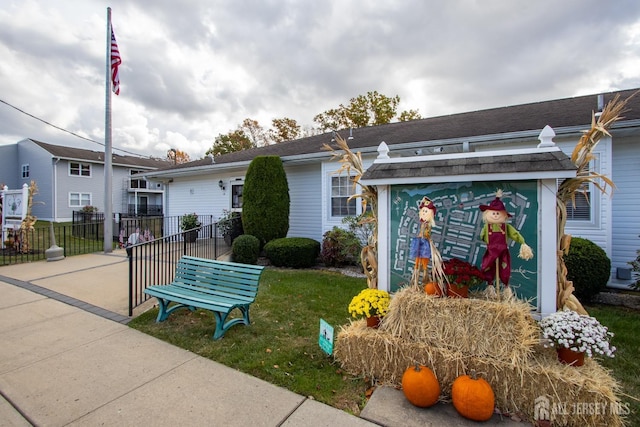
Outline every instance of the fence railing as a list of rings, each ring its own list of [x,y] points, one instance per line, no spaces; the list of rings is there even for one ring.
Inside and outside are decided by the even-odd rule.
[[[57,246],[63,249],[64,257],[103,251],[104,247],[104,215],[100,213],[74,213],[74,222],[70,224],[53,224],[53,230]],[[46,259],[46,252],[52,245],[50,226],[39,227],[39,222],[34,229],[24,232],[17,229],[10,232],[0,244],[0,266],[37,261]],[[160,217],[133,217],[121,216],[118,221],[114,221],[114,245],[125,246],[129,236],[138,231],[145,241],[181,233],[180,224],[181,216]],[[197,217],[202,224],[213,225],[214,219],[212,215],[202,215]]]
[[[158,216],[162,215],[163,207],[162,205],[151,204],[143,205],[127,204],[127,211],[129,215],[148,216]]]
[[[2,244],[0,251],[0,266],[37,261],[46,259],[46,250],[52,247],[51,231],[51,227],[40,227],[27,231],[13,230],[10,239],[6,239]],[[52,226],[57,246],[63,249],[64,257],[95,252],[100,251],[104,249],[103,240],[78,237],[74,235],[74,229],[75,225],[57,225]],[[94,227],[94,224],[88,224],[87,228]]]
[[[190,242],[188,237],[189,231],[185,231],[137,244],[126,248],[129,256],[129,316],[132,316],[135,308],[150,298],[143,292],[149,285],[161,285],[170,283],[174,278],[176,265],[181,256],[187,255],[211,259],[216,259],[230,250],[219,231],[217,222],[197,228],[198,233],[197,240]]]

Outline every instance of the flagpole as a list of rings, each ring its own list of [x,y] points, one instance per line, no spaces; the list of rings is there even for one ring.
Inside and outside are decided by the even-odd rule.
[[[111,9],[109,6],[107,9],[106,66],[105,121],[105,148],[104,171],[104,181],[105,185],[104,192],[104,252],[108,253],[112,252],[113,239],[112,206],[112,142],[111,119],[111,38],[112,34],[111,21]]]

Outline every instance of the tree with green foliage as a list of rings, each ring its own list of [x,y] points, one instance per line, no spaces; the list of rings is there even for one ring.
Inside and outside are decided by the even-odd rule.
[[[219,135],[215,140],[212,147],[205,153],[216,156],[229,153],[291,140],[314,135],[328,131],[379,125],[389,123],[393,120],[404,121],[422,119],[417,110],[402,111],[396,117],[400,96],[388,97],[375,91],[366,94],[352,98],[347,106],[341,104],[336,108],[328,110],[315,116],[313,120],[318,124],[318,128],[310,127],[302,128],[295,120],[287,117],[272,120],[272,127],[266,130],[255,120],[247,118],[234,131]]]
[[[258,156],[253,159],[248,168],[245,178],[243,190],[243,205],[242,222],[245,234],[253,235],[259,239],[262,247],[273,239],[286,237],[289,227],[290,198],[287,179],[281,159],[277,156]]]
[[[205,155],[213,154],[211,155],[216,156],[253,148],[256,147],[242,130],[236,130],[227,134],[221,134],[216,137],[212,147],[206,151]]]
[[[273,142],[277,143],[290,140],[296,139],[301,137],[302,133],[301,128],[294,119],[286,118],[280,119],[272,119],[272,127],[269,131],[270,136]]]
[[[349,128],[356,128],[368,126],[373,126],[390,123],[396,115],[400,97],[396,95],[395,97],[388,97],[375,91],[352,98],[347,106],[340,104],[338,108],[328,110],[315,116],[313,120],[317,123],[322,131],[338,130]],[[417,119],[421,118],[416,110],[403,111],[399,116],[402,121]]]

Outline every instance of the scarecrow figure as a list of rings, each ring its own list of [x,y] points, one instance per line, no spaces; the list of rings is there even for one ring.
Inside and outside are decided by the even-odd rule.
[[[530,247],[526,244],[524,239],[520,233],[511,225],[507,223],[507,219],[513,216],[507,212],[503,203],[500,199],[503,194],[501,190],[497,190],[495,199],[488,205],[480,205],[484,225],[481,232],[481,238],[487,245],[487,249],[482,259],[481,270],[484,275],[485,280],[490,284],[495,278],[495,290],[499,289],[500,281],[508,288],[511,271],[511,265],[507,239],[514,240],[520,244],[519,258],[527,260],[533,258],[533,253]],[[494,289],[490,286],[488,289],[490,294]]]
[[[441,271],[441,258],[437,249],[433,244],[431,240],[431,231],[433,226],[435,226],[435,220],[436,208],[433,202],[425,195],[420,202],[418,207],[419,211],[419,218],[420,226],[417,236],[411,239],[409,258],[415,260],[415,264],[411,282],[418,287],[420,284],[420,277],[422,272],[422,283],[423,285],[430,281],[428,271],[428,267],[431,260],[433,261],[433,267],[436,271],[436,276],[439,268]]]

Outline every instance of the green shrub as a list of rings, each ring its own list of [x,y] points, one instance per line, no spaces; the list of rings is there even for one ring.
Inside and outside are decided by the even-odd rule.
[[[567,279],[572,281],[575,289],[574,293],[579,300],[584,303],[590,302],[595,295],[604,290],[610,277],[611,262],[604,250],[588,239],[574,237],[571,241],[569,254],[564,256],[564,260],[567,270]]]
[[[310,238],[296,237],[283,238],[275,239],[266,244],[264,248],[265,254],[272,264],[279,267],[302,268],[308,268],[313,266],[317,263],[317,259],[320,251],[320,243]]]
[[[233,241],[240,235],[244,234],[242,223],[242,213],[228,210],[225,209],[222,216],[218,220],[218,228],[224,239],[227,245],[232,245]]]
[[[256,265],[260,252],[260,241],[254,236],[245,234],[237,237],[232,244],[232,249],[233,259],[235,262]]]
[[[636,273],[633,278],[634,282],[632,284],[632,288],[636,290],[640,290],[640,275],[636,274],[640,272],[640,250],[637,250],[637,255],[636,259],[628,263],[632,268],[632,272]]]
[[[358,265],[360,258],[360,253],[362,249],[362,245],[355,233],[334,226],[332,230],[326,232],[323,236],[321,259],[326,266],[333,267],[348,265]]]
[[[356,216],[348,216],[343,218],[342,223],[347,225],[349,231],[354,233],[358,238],[363,246],[368,244],[374,233],[374,224],[372,221],[372,213],[368,211]]]
[[[276,156],[259,156],[254,158],[248,167],[243,188],[242,222],[244,233],[256,236],[259,240],[262,248],[265,244],[274,239],[286,237],[289,227],[290,198],[287,178],[280,157]]]

